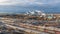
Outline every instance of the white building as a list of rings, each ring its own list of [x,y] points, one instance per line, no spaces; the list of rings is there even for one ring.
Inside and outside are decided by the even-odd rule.
[[[25,12],[27,13],[24,15],[34,15],[38,16],[38,15],[42,16],[46,16],[46,14],[41,11],[36,10],[34,11]]]

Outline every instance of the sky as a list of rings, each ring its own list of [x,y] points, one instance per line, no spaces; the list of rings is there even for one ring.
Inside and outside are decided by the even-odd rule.
[[[12,12],[16,13],[25,12],[31,10],[43,10],[41,11],[52,13],[50,12],[54,13],[57,12],[55,13],[60,13],[60,0],[0,0],[0,13],[5,12]]]
[[[24,6],[29,5],[36,5],[34,4],[41,5],[47,5],[45,4],[50,5],[55,5],[59,3],[60,3],[60,0],[0,0],[0,5],[17,5],[17,4],[22,6],[26,5]]]

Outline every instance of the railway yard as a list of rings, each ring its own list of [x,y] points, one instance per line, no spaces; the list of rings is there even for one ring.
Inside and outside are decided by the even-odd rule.
[[[16,34],[14,33],[18,34],[16,33],[21,34],[60,34],[60,14],[52,14],[54,15],[50,14],[45,16],[39,16],[41,15],[37,16],[33,15],[35,16],[29,15],[4,15],[0,17],[0,25],[1,23],[0,28],[0,33],[3,33],[6,34],[4,33],[9,34],[7,33],[12,34]]]

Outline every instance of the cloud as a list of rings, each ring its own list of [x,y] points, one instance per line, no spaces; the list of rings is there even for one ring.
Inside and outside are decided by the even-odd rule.
[[[55,5],[60,3],[60,0],[38,0],[40,1],[37,0],[36,3],[36,4],[41,5]]]
[[[37,4],[38,5],[54,5],[60,3],[60,0],[0,0],[0,5],[19,5],[23,6],[28,5],[33,5]]]

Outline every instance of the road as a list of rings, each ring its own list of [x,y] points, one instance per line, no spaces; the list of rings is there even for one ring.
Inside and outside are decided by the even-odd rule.
[[[32,33],[30,32],[34,33],[39,34],[48,34],[50,33],[42,32],[38,31],[26,28],[19,27],[10,25],[6,23],[5,24],[3,20],[0,20],[0,24],[6,26],[4,27],[8,27],[21,30],[28,32]]]
[[[48,34],[50,33],[41,32],[34,30],[29,29],[25,28],[18,27],[6,24],[4,24],[8,27],[12,27],[10,28],[18,29],[28,32],[33,32],[39,34]]]
[[[43,33],[46,34],[44,33],[48,34],[49,34],[49,33],[37,31],[38,30],[27,29],[29,28],[24,28],[16,26],[10,25],[6,23],[5,24],[3,20],[1,20],[2,22],[2,24],[3,22],[6,27],[10,27],[16,29],[16,28],[19,29],[29,32],[39,33],[39,34]],[[57,30],[55,31],[60,31],[60,29],[53,27],[47,27],[41,26],[40,28],[46,29],[54,31]],[[56,22],[54,21],[47,21],[50,22]],[[26,24],[29,26],[29,25],[32,26],[30,24]],[[13,19],[13,21],[15,20],[17,19]],[[10,19],[9,18],[9,20],[10,20]],[[8,21],[8,20],[7,19],[7,21]]]

